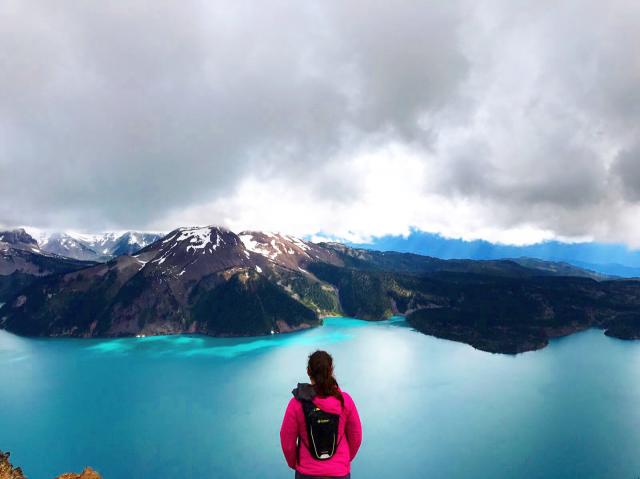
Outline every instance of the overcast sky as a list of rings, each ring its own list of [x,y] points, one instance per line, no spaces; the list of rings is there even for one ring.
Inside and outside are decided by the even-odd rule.
[[[248,228],[358,240],[380,235],[408,233],[411,227],[448,236],[525,244],[545,239],[617,241],[640,247],[640,2],[615,0],[361,1],[129,1],[125,2],[4,0],[0,5],[0,215],[1,225],[92,231],[127,229],[167,230],[190,224],[222,224],[237,230]]]

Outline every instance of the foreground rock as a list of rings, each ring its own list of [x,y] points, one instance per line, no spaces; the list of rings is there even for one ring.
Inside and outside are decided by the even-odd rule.
[[[27,478],[19,467],[14,468],[9,461],[10,453],[4,453],[0,450],[0,479],[27,479]],[[71,473],[65,473],[55,479],[101,479],[101,476],[91,468],[87,467],[84,471],[79,474]]]
[[[67,473],[63,474],[55,479],[101,479],[101,476],[95,471],[89,467],[87,467],[79,474],[71,473]]]
[[[0,450],[0,479],[25,479],[25,478],[20,467],[14,468],[9,461],[10,453],[5,453]]]

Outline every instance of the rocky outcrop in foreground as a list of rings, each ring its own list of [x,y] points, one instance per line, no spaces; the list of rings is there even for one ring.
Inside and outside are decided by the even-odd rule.
[[[101,476],[95,471],[89,467],[87,467],[79,474],[71,473],[67,473],[63,474],[55,479],[101,479]]]
[[[20,467],[14,468],[9,461],[10,453],[4,453],[0,450],[0,479],[27,479]],[[65,473],[55,479],[101,479],[101,476],[91,468],[87,467],[80,474],[72,473]]]
[[[0,479],[26,479],[22,472],[21,468],[14,468],[9,461],[10,452],[4,453],[0,450]]]

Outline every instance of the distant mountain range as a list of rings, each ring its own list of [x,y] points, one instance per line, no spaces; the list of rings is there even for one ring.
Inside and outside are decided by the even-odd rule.
[[[124,232],[110,232],[89,235],[70,232],[40,232],[34,235],[41,250],[58,255],[81,260],[105,261],[117,256],[130,254],[134,253],[163,236],[163,234],[126,231]]]
[[[567,264],[536,260],[449,260],[407,253],[370,251],[335,243],[312,243],[288,235],[248,231],[237,234],[222,227],[181,227],[130,255],[120,255],[102,263],[76,261],[38,249],[35,240],[23,231],[0,233],[0,275],[8,285],[0,299],[0,327],[23,335],[91,337],[191,333],[225,336],[276,334],[320,325],[324,315],[347,315],[369,320],[385,319],[394,314],[405,314],[410,324],[424,333],[468,343],[486,351],[512,353],[545,347],[549,338],[592,327],[602,328],[610,335],[626,338],[640,338],[640,281],[614,279]]]
[[[499,244],[481,240],[465,241],[467,240],[446,238],[441,235],[414,230],[407,236],[386,236],[375,238],[368,244],[350,243],[352,247],[386,251],[408,252],[434,256],[445,259],[452,258],[481,259],[534,258],[555,262],[562,262],[604,274],[623,277],[640,277],[640,250],[633,250],[622,244],[614,244],[593,242],[575,243],[568,243],[557,241],[549,241],[523,246]]]

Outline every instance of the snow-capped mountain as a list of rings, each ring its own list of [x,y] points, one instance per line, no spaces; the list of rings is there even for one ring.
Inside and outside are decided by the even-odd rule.
[[[186,278],[197,277],[230,268],[252,267],[259,272],[275,267],[306,274],[305,266],[312,261],[323,261],[331,263],[338,261],[334,253],[316,244],[290,236],[276,233],[253,232],[249,231],[236,234],[222,227],[209,226],[207,227],[189,227],[176,229],[161,240],[139,251],[133,256],[149,263],[148,268],[158,269],[164,274],[177,274]]]
[[[133,254],[164,236],[164,234],[135,232],[128,231],[119,236],[111,245],[111,243],[105,244],[102,250],[109,249],[111,256],[129,255]]]
[[[99,234],[84,234],[73,232],[39,232],[36,236],[40,248],[44,251],[63,256],[82,260],[105,261],[117,256],[133,254],[160,238],[162,234],[125,231],[118,232],[107,232]]]
[[[40,331],[53,335],[110,336],[188,332],[197,332],[215,335],[254,335],[289,331],[319,324],[319,315],[338,311],[339,307],[334,288],[322,282],[306,269],[312,261],[321,261],[339,264],[341,260],[330,250],[292,237],[267,233],[245,232],[241,236],[221,227],[189,227],[177,229],[130,256],[125,255],[75,273],[58,276],[24,291],[24,299],[10,303],[17,322],[10,318],[6,319],[8,326],[15,325],[25,333]],[[17,317],[27,314],[29,319],[21,324]],[[80,290],[87,300],[75,301]]]
[[[75,238],[67,233],[52,233],[44,238],[39,244],[42,251],[66,257],[84,260],[97,260],[101,257],[97,252],[84,242]]]

